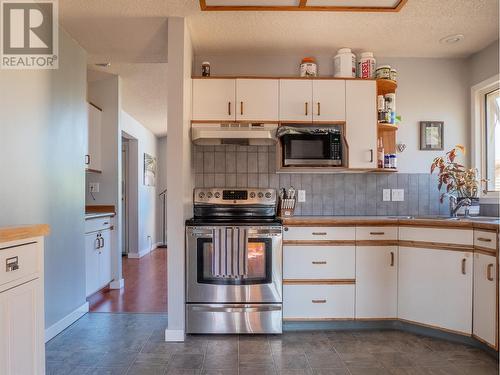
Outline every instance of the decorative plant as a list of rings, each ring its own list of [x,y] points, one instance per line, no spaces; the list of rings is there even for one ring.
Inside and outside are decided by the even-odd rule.
[[[456,147],[447,152],[445,156],[435,158],[431,166],[431,173],[438,169],[439,184],[438,188],[440,192],[444,184],[446,187],[446,191],[440,195],[440,202],[443,203],[445,196],[452,195],[458,198],[476,198],[478,193],[478,188],[477,169],[470,169],[466,168],[461,164],[456,161],[458,152],[465,154],[465,147],[461,145],[456,145]]]

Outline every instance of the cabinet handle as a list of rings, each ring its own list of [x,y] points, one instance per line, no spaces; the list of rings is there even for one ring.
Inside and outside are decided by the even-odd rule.
[[[325,261],[312,261],[312,264],[315,265],[325,265],[328,263]]]
[[[370,162],[371,164],[374,160],[374,150],[372,149],[370,149],[370,155],[371,153]]]
[[[108,225],[109,225],[109,222],[103,222],[103,226]]]
[[[228,102],[228,115],[231,116],[231,102]]]
[[[483,242],[492,242],[492,240],[490,238],[478,237],[477,240]]]
[[[317,105],[317,115],[319,116],[321,115],[321,111],[320,102],[318,102]]]
[[[99,235],[98,234],[94,242],[94,247],[96,250],[100,249],[100,244],[101,244]]]
[[[327,302],[327,300],[325,299],[321,299],[323,300],[312,300],[311,302],[314,304],[323,304]]]
[[[462,260],[461,266],[462,264],[461,269],[462,267],[462,274],[465,275],[466,275],[466,260],[464,257]]]
[[[105,244],[105,241],[103,237],[100,237],[101,243],[101,244],[100,248],[104,248]]]
[[[488,264],[487,269],[487,277],[488,281],[494,281],[493,272],[492,273],[494,266],[494,264]]]
[[[305,116],[308,116],[308,102],[305,102]]]
[[[390,258],[391,258],[390,262],[390,266],[393,267],[394,267],[395,263],[395,256],[394,252],[391,251],[390,254]]]
[[[385,235],[385,232],[370,232],[370,235]]]
[[[243,115],[244,113],[244,104],[242,100],[240,103],[240,114]]]
[[[86,165],[90,165],[90,155],[86,154],[88,155],[85,155],[85,163]]]
[[[312,235],[317,236],[324,236],[328,234],[325,232],[312,232]]]

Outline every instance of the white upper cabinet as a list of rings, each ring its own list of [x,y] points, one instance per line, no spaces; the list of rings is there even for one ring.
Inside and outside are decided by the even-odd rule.
[[[497,264],[495,255],[487,255],[478,252],[474,256],[474,305],[473,335],[494,347],[496,346],[496,310],[497,300],[496,296],[497,286]]]
[[[101,138],[102,116],[102,110],[93,105],[88,102],[88,138],[86,147],[85,158],[85,163],[86,169],[97,171],[102,171],[101,156]]]
[[[233,79],[193,79],[193,89],[192,116],[193,120],[222,121],[234,121],[236,118],[235,98],[236,94],[236,81]]]
[[[312,80],[291,79],[281,79],[280,83],[279,100],[280,104],[279,106],[280,122],[311,122],[313,118],[312,98],[313,82]]]
[[[236,79],[236,120],[247,121],[279,121],[279,81],[274,79]]]
[[[376,101],[377,97],[376,82],[371,80],[346,80],[346,136],[349,148],[349,168],[377,168],[376,154],[377,150],[377,118]]]
[[[345,106],[346,102],[345,97],[346,81],[342,80],[313,80],[313,121],[326,121],[330,122],[345,121]]]

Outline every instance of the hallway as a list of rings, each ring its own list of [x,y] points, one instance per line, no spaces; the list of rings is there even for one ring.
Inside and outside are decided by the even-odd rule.
[[[94,294],[87,299],[90,305],[90,312],[116,312],[139,313],[167,313],[167,249],[163,248],[157,248],[150,253],[139,259],[130,259],[126,257],[122,257],[123,277],[125,281],[125,287],[120,290],[113,290],[106,288]]]

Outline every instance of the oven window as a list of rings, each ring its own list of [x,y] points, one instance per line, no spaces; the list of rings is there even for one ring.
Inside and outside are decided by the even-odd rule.
[[[261,239],[253,238],[248,238],[247,250],[245,259],[246,263],[242,275],[228,275],[222,276],[214,274],[214,255],[212,239],[208,238],[200,238],[198,241],[198,276],[197,274],[198,283],[211,284],[238,285],[266,284],[272,282],[272,239],[268,238]],[[220,261],[223,266],[231,264],[231,260],[226,257],[222,257]]]

